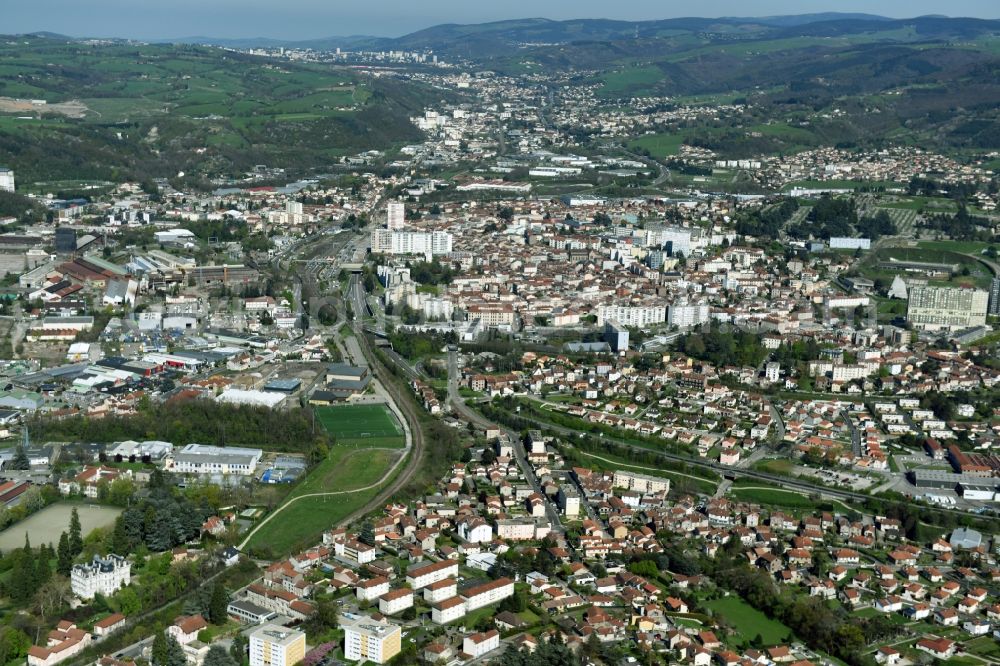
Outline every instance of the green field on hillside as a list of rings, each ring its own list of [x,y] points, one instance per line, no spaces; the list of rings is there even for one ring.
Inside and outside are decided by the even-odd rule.
[[[276,510],[279,514],[262,526],[247,546],[266,549],[276,554],[284,554],[317,542],[323,531],[329,529],[361,507],[377,494],[380,486],[371,487],[381,480],[402,452],[333,446],[326,460],[317,465],[293,490],[284,504]],[[340,493],[332,496],[326,493]]]
[[[616,97],[624,95],[640,95],[649,93],[649,87],[659,82],[663,77],[663,72],[657,67],[651,66],[643,67],[628,67],[604,74],[601,78],[604,84],[600,94],[606,97]]]
[[[430,100],[429,89],[415,82],[365,78],[349,68],[265,58],[209,47],[158,44],[90,43],[27,36],[0,44],[0,154],[8,154],[3,163],[17,171],[19,183],[68,179],[110,179],[173,176],[179,171],[205,176],[244,171],[259,163],[279,164],[287,169],[325,167],[333,159],[352,152],[387,148],[421,138],[408,118]],[[27,109],[15,105],[18,98],[47,101]],[[450,93],[434,91],[435,102]]]
[[[663,158],[677,154],[684,140],[684,134],[658,134],[646,135],[632,140],[629,144],[629,148],[633,150],[648,150],[653,157],[658,158]]]

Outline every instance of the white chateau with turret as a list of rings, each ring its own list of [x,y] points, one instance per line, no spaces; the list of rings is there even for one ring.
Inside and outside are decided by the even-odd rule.
[[[111,596],[120,589],[130,583],[130,576],[131,564],[125,557],[110,553],[105,559],[96,554],[90,563],[74,565],[71,572],[71,584],[73,593],[82,599],[91,599],[98,593],[105,596]]]

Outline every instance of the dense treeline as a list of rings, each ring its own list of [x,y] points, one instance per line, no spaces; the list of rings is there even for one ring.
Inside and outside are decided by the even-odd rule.
[[[43,209],[34,201],[23,195],[5,191],[0,191],[0,218],[14,217],[21,221],[29,221],[42,218]]]
[[[452,331],[442,335],[427,333],[418,333],[395,331],[389,335],[389,339],[395,352],[404,357],[411,360],[416,360],[432,354],[438,353],[445,345],[457,342],[457,335]]]
[[[436,259],[430,262],[423,261],[411,263],[409,267],[411,277],[416,283],[433,285],[442,284],[449,284],[452,280],[454,275],[454,271],[450,265],[443,265]]]
[[[204,399],[194,399],[153,404],[133,415],[92,419],[82,416],[58,420],[37,417],[28,425],[33,437],[42,441],[69,441],[106,442],[157,439],[183,445],[194,442],[205,444],[250,446],[285,451],[310,452],[316,445],[328,442],[328,435],[314,423],[311,410],[298,408],[278,411],[260,407],[227,405]]]
[[[930,178],[915,176],[909,182],[907,188],[908,193],[912,196],[920,195],[929,197],[933,197],[943,193],[951,198],[962,201],[967,199],[979,189],[975,183],[943,183]]]
[[[780,204],[752,212],[741,217],[736,224],[736,232],[741,235],[771,238],[776,238],[785,224],[797,210],[800,205],[794,197],[783,200]]]
[[[33,486],[22,495],[16,506],[0,506],[0,531],[36,512],[61,498],[55,486],[45,485],[43,486]],[[25,467],[18,467],[8,464],[7,469],[28,469]]]
[[[709,362],[718,367],[732,365],[743,367],[757,367],[767,356],[767,350],[762,346],[758,335],[737,329],[725,330],[716,323],[712,323],[682,337],[677,340],[677,350],[693,358]]]
[[[801,239],[851,236],[854,228],[858,223],[858,217],[853,200],[848,198],[832,197],[825,193],[814,204],[805,222],[795,225],[788,230],[789,235]]]
[[[491,663],[495,666],[578,666],[581,662],[580,658],[564,644],[554,640],[540,642],[536,649],[532,651],[525,649],[518,650],[506,649],[500,658]]]
[[[117,517],[111,537],[111,550],[122,555],[130,553],[142,545],[155,552],[164,551],[198,537],[204,520],[214,512],[207,504],[199,506],[171,489],[160,471],[156,469],[150,482],[148,496],[130,506]]]
[[[578,454],[577,450],[600,455],[609,455],[642,466],[655,467],[662,470],[675,471],[686,475],[702,477],[709,482],[720,480],[718,475],[713,472],[663,458],[657,451],[620,444],[607,437],[582,436],[582,431],[581,436],[574,440],[572,448],[566,448],[562,452],[567,461],[573,462],[583,467],[589,467],[594,461]],[[491,421],[505,425],[510,428],[523,432],[540,428],[537,422],[519,415],[538,415],[528,406],[509,397],[504,397],[478,406],[479,411]],[[567,427],[580,428],[580,421],[565,416]],[[559,415],[555,413],[547,413],[543,416],[557,426]],[[671,481],[678,491],[685,490],[683,478]],[[515,408],[520,408],[518,414],[512,413]],[[677,447],[677,451],[682,451],[681,447]]]
[[[966,207],[962,205],[954,216],[942,214],[927,216],[924,226],[929,229],[941,232],[951,239],[966,241],[993,241],[992,224],[988,218],[970,215]]]
[[[882,236],[894,235],[897,228],[886,210],[880,210],[874,215],[870,215],[860,219],[857,224],[857,230],[860,236],[871,239],[873,242]]]

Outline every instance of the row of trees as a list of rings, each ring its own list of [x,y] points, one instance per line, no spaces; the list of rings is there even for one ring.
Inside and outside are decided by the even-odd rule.
[[[64,576],[70,575],[74,560],[83,550],[83,542],[82,529],[77,508],[73,507],[68,530],[61,533],[57,549],[57,571]]]
[[[250,446],[288,451],[307,452],[316,442],[329,440],[322,428],[316,428],[311,412],[303,408],[278,411],[259,407],[226,405],[210,400],[190,400],[151,404],[148,408],[134,415],[105,417],[100,419],[92,419],[82,416],[59,420],[36,418],[29,424],[32,434],[41,441],[72,441],[105,442],[154,439],[176,442],[200,442],[221,445]]]

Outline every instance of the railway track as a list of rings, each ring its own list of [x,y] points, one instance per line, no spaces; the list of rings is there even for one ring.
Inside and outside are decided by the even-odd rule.
[[[393,375],[372,351],[370,340],[359,322],[352,322],[352,327],[362,352],[374,374],[380,378],[382,385],[405,417],[411,433],[412,443],[409,463],[404,465],[400,473],[384,488],[366,504],[340,521],[339,526],[345,526],[362,516],[380,508],[411,480],[421,465],[424,452],[424,437],[421,429],[418,408],[408,391],[400,389],[398,383],[389,379]]]

